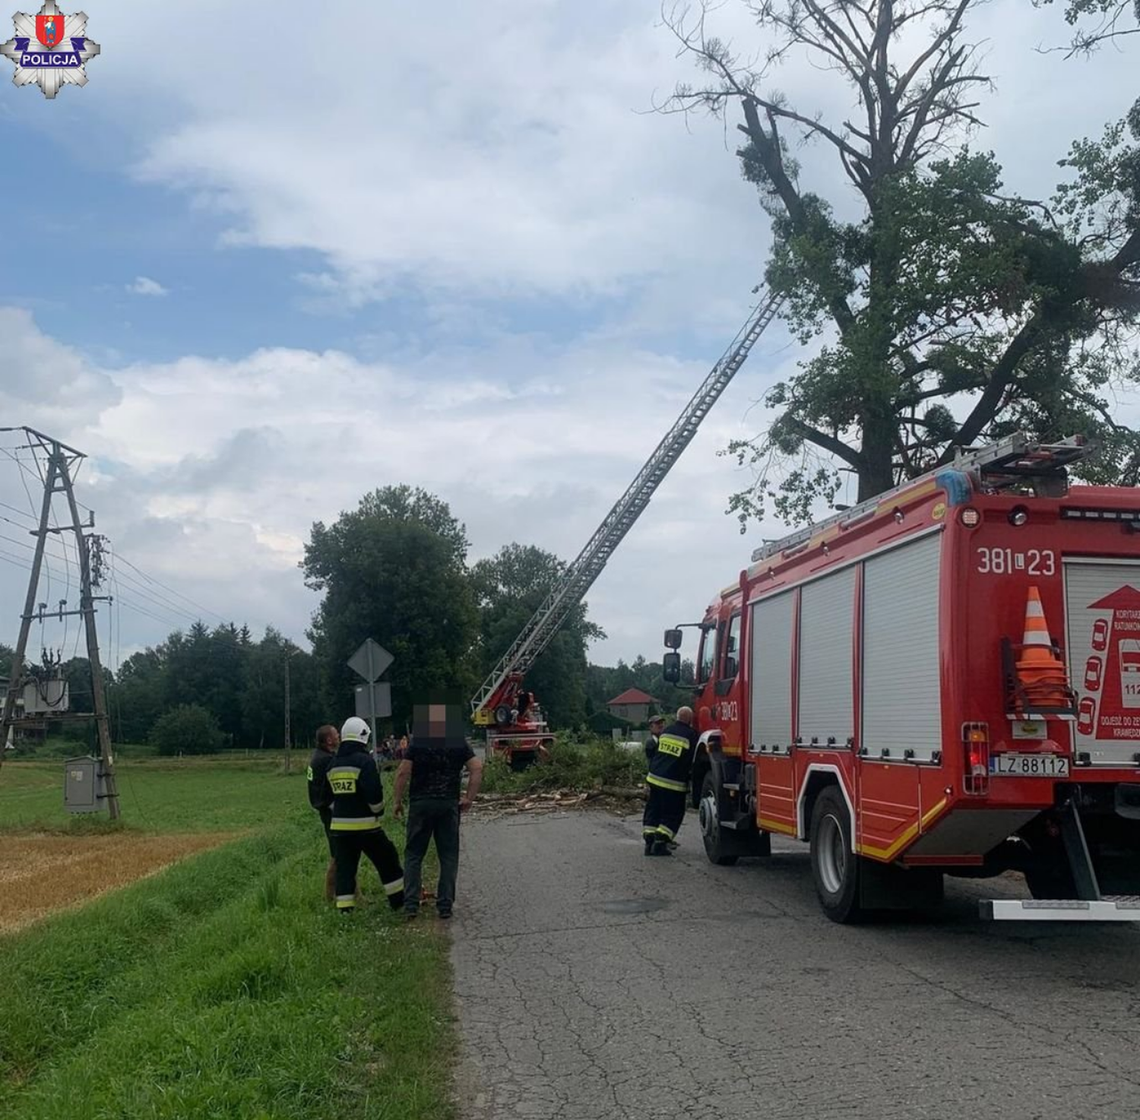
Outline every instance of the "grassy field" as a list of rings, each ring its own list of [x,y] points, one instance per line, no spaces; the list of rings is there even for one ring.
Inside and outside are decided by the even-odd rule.
[[[308,760],[297,753],[292,760],[292,774],[284,774],[282,756],[255,757],[220,755],[205,759],[117,759],[116,769],[123,821],[133,827],[164,832],[228,831],[268,826],[296,816],[309,814],[302,775]],[[63,762],[57,761],[7,762],[0,771],[0,827],[85,827],[85,817],[73,817],[63,809]]]
[[[182,763],[154,760],[125,763],[119,772],[127,839],[224,831],[243,836],[87,904],[0,938],[7,978],[0,1004],[0,1114],[7,1120],[173,1120],[177,1118],[431,1120],[452,1116],[450,1062],[454,1048],[446,938],[428,922],[406,927],[389,913],[370,865],[360,879],[369,905],[343,920],[322,899],[325,841],[305,798],[302,758],[286,776],[277,761],[206,759]],[[0,772],[0,828],[11,841],[36,829],[66,830],[59,764],[7,763]]]

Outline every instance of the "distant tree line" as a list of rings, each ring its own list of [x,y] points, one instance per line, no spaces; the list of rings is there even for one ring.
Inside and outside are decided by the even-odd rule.
[[[194,733],[182,736],[190,744],[202,743],[198,750],[282,748],[285,743],[285,662],[289,660],[290,705],[294,735],[303,741],[320,716],[319,673],[312,654],[301,650],[272,627],[256,642],[248,628],[229,624],[211,629],[199,621],[185,631],[172,632],[164,642],[129,656],[116,671],[104,667],[109,723],[116,742],[170,744],[169,754],[191,749],[169,736],[171,721],[160,722],[176,711]],[[68,685],[70,711],[93,711],[89,662],[83,656],[65,661],[59,668]],[[49,733],[93,743],[93,727],[83,721],[49,724]],[[12,651],[0,646],[0,672],[10,673]]]
[[[105,671],[112,737],[119,742],[152,743],[164,753],[233,749],[280,749],[285,743],[285,672],[289,666],[292,739],[303,744],[321,722],[340,722],[354,711],[356,678],[345,661],[368,636],[394,653],[395,661],[383,678],[392,684],[393,715],[380,723],[380,733],[403,734],[411,725],[412,705],[442,696],[465,705],[565,570],[565,562],[535,546],[510,543],[491,556],[469,565],[467,533],[442,500],[416,487],[390,486],[370,493],[330,524],[315,523],[300,566],[307,584],[323,594],[307,635],[313,650],[304,651],[271,627],[256,641],[248,627],[231,623],[211,628],[201,622],[127,658],[115,672]],[[660,663],[638,659],[608,668],[587,664],[587,643],[605,636],[581,603],[526,676],[553,728],[592,728],[603,733],[624,723],[607,715],[606,702],[629,687],[639,687],[673,710],[691,694],[663,683]],[[87,659],[75,657],[60,667],[69,684],[72,710],[92,710]],[[59,725],[60,733],[93,741],[93,729],[79,722]],[[0,674],[10,670],[11,651],[0,645]]]

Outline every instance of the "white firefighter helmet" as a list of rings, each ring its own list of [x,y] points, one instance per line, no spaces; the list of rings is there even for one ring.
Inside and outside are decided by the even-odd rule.
[[[371,734],[369,725],[365,720],[359,717],[350,717],[343,725],[340,732],[341,741],[356,742],[367,745]]]

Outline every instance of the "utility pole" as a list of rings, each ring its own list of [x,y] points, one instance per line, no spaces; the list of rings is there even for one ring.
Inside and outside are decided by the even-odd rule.
[[[64,611],[62,603],[56,616],[81,615],[84,621],[87,653],[90,668],[94,713],[66,713],[72,718],[85,718],[93,714],[95,719],[106,799],[111,820],[117,820],[121,815],[115,775],[95,616],[97,601],[107,601],[109,597],[94,595],[93,582],[91,539],[83,530],[94,527],[94,514],[87,526],[82,523],[73,487],[73,468],[86,456],[62,442],[28,427],[0,428],[0,432],[23,432],[27,437],[30,450],[46,456],[46,471],[43,475],[44,491],[38,528],[31,531],[36,542],[27,595],[0,726],[0,743],[6,743],[9,729],[17,723],[16,702],[26,683],[25,657],[32,621],[44,621],[44,612],[34,613],[47,536],[52,533],[74,532],[80,568],[80,606],[78,611]],[[71,523],[50,527],[54,495],[65,495]],[[0,748],[0,762],[4,752]]]
[[[287,650],[285,658],[285,773],[291,773],[291,709],[290,686],[290,663],[291,653]]]

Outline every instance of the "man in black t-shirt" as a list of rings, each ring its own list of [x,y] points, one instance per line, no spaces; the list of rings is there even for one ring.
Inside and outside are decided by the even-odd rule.
[[[450,919],[453,909],[459,858],[459,814],[471,807],[481,782],[482,761],[475,757],[463,734],[461,716],[442,703],[417,706],[413,740],[397,772],[394,791],[394,812],[397,819],[403,815],[403,795],[410,782],[410,806],[407,823],[404,871],[404,909],[406,918],[415,919],[421,896],[422,862],[433,837],[440,864],[440,878],[436,894],[437,915],[443,919]],[[465,769],[468,775],[467,791],[461,795],[461,781]]]

